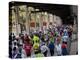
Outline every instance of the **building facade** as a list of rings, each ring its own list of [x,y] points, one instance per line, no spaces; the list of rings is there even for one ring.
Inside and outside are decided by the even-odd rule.
[[[62,21],[60,17],[52,14],[46,11],[40,11],[40,9],[36,9],[33,7],[25,5],[20,5],[22,6],[12,6],[11,9],[12,7],[11,13],[12,11],[12,22],[11,20],[12,24],[12,27],[9,29],[12,29],[12,31],[10,31],[16,35],[18,35],[20,33],[28,33],[29,35],[30,32],[34,32],[36,30],[41,30],[45,29],[43,30],[49,29],[47,28],[54,26],[52,25],[58,26],[62,25]]]

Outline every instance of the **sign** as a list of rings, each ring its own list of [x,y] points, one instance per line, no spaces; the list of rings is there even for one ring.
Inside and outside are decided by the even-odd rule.
[[[35,27],[35,22],[30,22],[30,27]]]
[[[50,25],[52,25],[52,22],[50,22]]]
[[[46,26],[48,24],[45,22],[43,22],[43,26]]]

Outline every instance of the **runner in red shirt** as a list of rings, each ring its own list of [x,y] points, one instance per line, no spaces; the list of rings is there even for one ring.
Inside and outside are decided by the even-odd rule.
[[[31,56],[32,44],[30,42],[26,42],[24,46],[24,49],[28,58],[29,57]]]

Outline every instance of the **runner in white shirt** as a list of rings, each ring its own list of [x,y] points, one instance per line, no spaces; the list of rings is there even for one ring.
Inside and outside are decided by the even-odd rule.
[[[44,43],[40,48],[42,53],[43,53],[45,57],[47,57],[49,50],[49,49]]]
[[[61,44],[58,44],[55,46],[57,54],[59,57],[62,53]]]

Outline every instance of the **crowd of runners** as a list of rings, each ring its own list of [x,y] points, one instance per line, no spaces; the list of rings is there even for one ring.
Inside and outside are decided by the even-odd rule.
[[[70,48],[69,50],[70,45],[70,41],[72,38],[71,39],[73,31],[72,27],[67,25],[68,26],[65,25],[63,26],[59,26],[55,27],[55,26],[51,28],[44,30],[46,31],[42,30],[37,30],[33,32],[28,33],[30,34],[24,33],[26,34],[20,33],[19,35],[15,36],[14,33],[10,33],[9,38],[9,57],[12,58],[19,58],[34,57],[42,57],[53,56],[57,55],[55,56],[68,55],[69,55]]]

